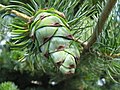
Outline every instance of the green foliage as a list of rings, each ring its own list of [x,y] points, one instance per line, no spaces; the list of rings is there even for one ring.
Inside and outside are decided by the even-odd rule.
[[[0,84],[0,90],[19,90],[15,84],[11,82],[7,81],[9,82],[4,82]]]
[[[56,73],[57,69],[53,66],[53,63],[51,63],[52,59],[48,59],[44,57],[41,53],[38,53],[39,52],[38,48],[33,48],[33,47],[37,47],[36,42],[33,45],[30,35],[29,28],[33,28],[34,25],[37,29],[39,25],[35,25],[36,21],[32,24],[12,14],[8,15],[3,18],[4,15],[9,14],[9,12],[1,16],[0,23],[0,41],[4,40],[6,35],[7,37],[7,32],[12,31],[13,31],[12,34],[17,35],[19,36],[16,38],[11,39],[10,41],[14,42],[14,44],[11,43],[9,44],[13,45],[12,49],[14,49],[19,46],[19,50],[10,50],[8,46],[7,45],[3,46],[0,46],[4,49],[0,49],[1,50],[0,57],[0,69],[1,73],[0,76],[0,82],[5,81],[8,77],[11,79],[10,75],[6,75],[7,71],[10,72],[14,71],[12,72],[20,71],[20,73],[24,74],[24,72],[28,72],[31,76],[36,77],[38,81],[40,79],[37,77],[41,77],[46,73],[51,76],[50,77],[50,81],[45,82],[49,82],[50,85],[52,81],[55,81],[57,85],[47,88],[47,90],[119,90],[120,74],[120,32],[119,27],[120,29],[119,14],[119,1],[109,17],[107,22],[106,23],[103,31],[99,37],[98,38],[97,42],[91,47],[90,52],[90,53],[81,54],[80,63],[77,67],[76,73],[72,77],[64,76],[59,73]],[[75,38],[79,40],[88,41],[92,34],[94,26],[96,25],[96,22],[99,18],[100,14],[104,7],[105,3],[106,0],[51,0],[29,0],[31,1],[25,0],[18,0],[20,1],[10,0],[13,2],[8,6],[10,9],[14,9],[30,16],[37,16],[36,11],[40,11],[42,9],[47,8],[51,8],[51,7],[59,11],[64,13],[66,18],[65,23],[68,22],[70,31]],[[101,78],[105,78],[106,82],[103,86],[98,86],[97,81],[101,79]],[[32,88],[28,87],[27,90],[45,90],[42,88],[35,88],[37,87]],[[75,44],[80,51],[81,49],[80,44],[76,43]],[[34,46],[29,48],[28,52],[26,53],[27,49],[30,45]],[[33,80],[33,78],[29,77],[27,78],[31,79],[29,81]],[[16,46],[14,46],[14,45],[19,44]],[[33,29],[33,33],[34,35],[34,31]],[[37,52],[37,53],[33,53],[33,52]],[[23,2],[18,2],[21,1]],[[40,81],[42,80],[41,78]]]
[[[109,77],[115,82],[118,83],[120,80],[117,78],[115,78],[120,76],[120,65],[119,67],[120,59],[120,32],[119,27],[120,29],[119,23],[120,25],[119,18],[120,18],[119,15],[118,11],[119,9],[119,2],[118,2],[115,7],[108,19],[108,21],[107,21],[103,31],[98,39],[96,43],[93,47],[95,51],[97,51],[100,56],[103,57],[104,57],[104,59],[106,63],[106,72]]]
[[[10,3],[8,2],[11,0],[0,0],[0,4],[1,3],[6,5]]]

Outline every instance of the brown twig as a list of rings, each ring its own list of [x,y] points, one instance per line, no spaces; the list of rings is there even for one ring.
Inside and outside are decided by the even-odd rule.
[[[32,17],[28,16],[25,14],[19,12],[15,10],[13,10],[9,11],[17,16],[29,21],[29,19],[30,21]]]
[[[95,43],[99,35],[102,31],[105,23],[109,15],[112,10],[112,9],[117,1],[118,0],[108,0],[104,8],[98,21],[93,33],[90,40],[89,40],[87,44],[84,48],[84,51],[88,51],[91,46]]]
[[[7,10],[11,12],[9,13],[12,13],[16,15],[17,16],[29,21],[30,19],[31,21],[32,17],[28,16],[27,15],[22,13],[15,10],[9,10],[9,9]],[[7,7],[4,5],[0,4],[0,10],[7,9]]]

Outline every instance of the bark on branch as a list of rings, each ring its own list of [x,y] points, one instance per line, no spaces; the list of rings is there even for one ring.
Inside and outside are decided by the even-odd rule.
[[[84,51],[88,51],[91,46],[95,43],[99,35],[102,31],[105,23],[109,15],[112,10],[112,9],[117,1],[118,0],[108,0],[104,8],[98,21],[96,26],[95,27],[95,28],[90,40],[89,40],[87,44],[84,48]]]

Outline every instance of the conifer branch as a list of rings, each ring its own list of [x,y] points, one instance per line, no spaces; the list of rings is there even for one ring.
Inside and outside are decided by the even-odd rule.
[[[10,10],[9,9],[8,7],[8,11],[11,11],[9,12],[15,14],[17,16],[29,21],[30,20],[33,18],[27,15],[22,13],[15,10]],[[7,6],[5,6],[1,4],[0,5],[0,11],[6,9],[7,9]]]
[[[95,43],[99,35],[102,31],[105,23],[109,15],[112,10],[112,9],[116,3],[118,1],[116,0],[108,0],[104,8],[98,21],[96,26],[95,27],[95,28],[90,40],[89,40],[87,44],[84,48],[84,51],[88,51],[91,46]]]
[[[29,19],[30,21],[32,17],[28,16],[27,15],[22,13],[15,10],[13,10],[9,11],[17,16],[29,21]]]

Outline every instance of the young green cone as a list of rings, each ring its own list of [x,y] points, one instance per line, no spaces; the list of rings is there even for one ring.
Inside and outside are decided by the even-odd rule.
[[[77,59],[79,59],[80,55],[79,51],[76,45],[72,35],[70,29],[69,25],[68,25],[66,20],[64,14],[52,8],[50,9],[42,9],[38,10],[31,21],[32,22],[27,23],[20,21],[16,21],[20,23],[16,23],[12,25],[13,29],[12,32],[13,36],[11,40],[13,42],[11,43],[10,43],[12,47],[10,48],[14,49],[18,49],[17,48],[24,50],[26,50],[26,46],[28,50],[27,49],[28,54],[34,54],[43,53],[41,54],[47,58],[47,59],[51,57],[52,61],[60,71],[64,74],[71,74],[75,73],[75,71]]]
[[[63,74],[73,74],[75,72],[76,64],[76,58],[77,58],[81,57],[78,55],[80,55],[79,51],[76,47],[73,41],[73,37],[70,32],[70,29],[68,27],[67,22],[62,15],[64,14],[59,14],[61,13],[57,11],[57,13],[53,11],[56,11],[57,10],[49,9],[47,10],[40,10],[37,14],[33,23],[35,23],[35,24],[31,31],[32,31],[34,38],[35,36],[35,41],[38,42],[38,45],[41,52],[47,57],[51,57],[56,65]]]

